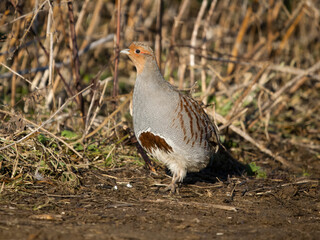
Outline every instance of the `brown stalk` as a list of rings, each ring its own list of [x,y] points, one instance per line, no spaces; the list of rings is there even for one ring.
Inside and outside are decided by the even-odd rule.
[[[82,7],[80,13],[79,13],[77,21],[75,27],[76,34],[78,35],[81,27],[81,25],[84,19],[85,15],[87,11],[87,7],[90,0],[85,0],[85,1],[82,5]],[[80,48],[81,50],[81,47]]]
[[[272,95],[271,100],[268,101],[264,103],[264,104],[261,108],[261,112],[265,112],[269,111],[279,103],[279,100],[284,93],[288,91],[292,88],[296,88],[298,85],[301,86],[300,84],[301,82],[305,82],[304,78],[306,78],[310,74],[320,69],[320,61],[319,61],[311,67],[301,73],[288,82]],[[261,114],[253,120],[251,122],[248,127],[248,129],[252,128],[258,121],[260,118],[261,120],[262,115]]]
[[[132,42],[135,36],[134,28],[138,21],[137,20],[139,17],[137,13],[138,9],[138,4],[134,3],[136,2],[134,0],[128,8],[127,13],[128,16],[127,17],[126,27],[124,30],[124,31],[126,38],[126,42]]]
[[[15,158],[12,172],[11,177],[12,178],[14,177],[16,172],[19,160],[19,156],[18,149],[16,144],[14,144],[15,146],[14,148],[16,152],[16,156]]]
[[[111,78],[113,77],[110,77],[104,80],[105,82],[103,89],[100,95],[100,99],[99,100],[98,105],[95,110],[91,119],[90,120],[90,124],[89,122],[89,118],[88,121],[89,124],[86,123],[86,128],[83,136],[87,135],[87,134],[91,127],[98,113],[99,112],[102,105],[103,100],[104,96],[107,86],[108,82],[113,79]],[[93,100],[95,99],[92,96]],[[88,112],[89,114],[89,111]]]
[[[179,65],[178,72],[179,80],[178,87],[179,89],[183,89],[184,78],[187,67],[186,61],[182,56],[182,60],[178,59],[180,60]]]
[[[59,68],[55,65],[54,64],[54,68],[55,70],[58,74],[60,78],[63,82],[65,87],[66,87],[66,91],[68,92],[69,96],[73,96],[73,92],[70,87],[61,73]],[[48,60],[49,58],[49,54],[37,35],[33,30],[32,27],[30,31],[33,33],[33,34],[37,40],[41,48],[44,52]],[[80,107],[80,103],[77,101],[77,97],[76,99],[77,103]]]
[[[75,95],[67,99],[63,105],[45,121],[40,125],[38,125],[24,118],[24,122],[25,121],[30,124],[31,124],[36,127],[33,131],[17,141],[0,148],[0,152],[1,151],[7,148],[23,141],[26,139],[27,139],[32,135],[41,129],[43,131],[47,133],[51,136],[53,136],[57,139],[65,144],[80,157],[82,158],[82,156],[64,141],[56,136],[45,129],[43,127],[49,123],[50,123],[53,118],[66,107],[69,102],[70,102],[79,95],[86,91],[92,87],[92,84],[80,91]],[[14,113],[7,112],[0,109],[0,112],[7,114],[11,116],[14,116]]]
[[[263,119],[264,114],[269,112],[276,106],[280,103],[281,103],[280,109],[281,108],[285,107],[283,103],[287,100],[285,97],[281,96],[275,100],[268,108],[263,111],[261,105],[257,107],[259,107],[259,115],[251,121],[248,125],[247,129],[251,129],[257,122]],[[275,116],[279,113],[275,113],[277,112],[277,109],[276,109],[274,114],[273,115]]]
[[[205,20],[203,29],[202,38],[203,43],[202,46],[202,54],[203,56],[207,56],[207,31],[209,28],[212,17],[217,1],[218,0],[213,0],[210,6],[210,8],[208,14]],[[202,93],[203,93],[207,92],[206,81],[206,70],[204,69],[207,61],[206,58],[202,57],[201,60],[202,69],[201,72],[201,89]],[[201,100],[205,103],[203,104],[207,104],[207,97],[203,97],[205,98]]]
[[[300,79],[305,77],[307,75],[316,71],[320,69],[320,61],[319,61],[311,67],[304,71],[304,73],[300,74],[287,83],[283,86],[272,96],[272,100],[264,104],[263,109],[264,110],[274,101],[282,95],[287,91],[295,84],[300,81]]]
[[[192,33],[190,44],[191,45],[190,52],[190,86],[193,86],[195,82],[194,70],[195,64],[195,54],[196,40],[198,33],[199,28],[208,2],[207,0],[203,0],[195,22],[194,27]]]
[[[168,67],[169,71],[169,75],[171,79],[172,78],[173,70],[174,54],[174,48],[176,44],[176,37],[178,29],[181,23],[181,20],[183,16],[187,10],[190,5],[190,0],[184,0],[180,6],[180,9],[178,15],[174,20],[174,25],[173,25],[171,33],[169,55],[167,63],[166,70]],[[172,82],[171,80],[170,78],[170,82]]]
[[[75,23],[73,11],[73,4],[71,1],[67,3],[70,27],[71,42],[72,50],[72,54],[73,62],[72,60],[73,65],[74,85],[78,93],[81,89],[80,76],[80,62],[78,54],[78,49],[76,39],[75,27]],[[82,122],[84,126],[84,121],[83,117],[85,116],[84,113],[84,107],[82,95],[77,95],[77,101],[79,104],[80,109],[82,116]]]
[[[87,135],[95,119],[98,112],[99,111],[103,101],[107,85],[109,81],[113,79],[112,77],[108,77],[108,78],[104,80],[105,82],[103,89],[101,93],[99,92],[100,86],[101,84],[99,80],[103,72],[108,68],[110,64],[108,62],[96,75],[91,81],[92,85],[93,83],[93,87],[92,89],[93,93],[91,97],[91,101],[88,109],[85,124],[85,126],[82,139]],[[95,105],[98,105],[95,110],[92,117],[91,118],[91,113]],[[97,103],[96,98],[97,100],[97,93],[98,95],[99,93],[100,97],[98,104]]]
[[[13,75],[11,81],[11,105],[13,108],[15,104],[16,88],[16,82],[17,78],[16,75]],[[15,57],[14,62],[12,67],[13,71],[15,71],[16,73],[17,69],[18,59],[16,58]]]
[[[161,34],[162,26],[162,0],[157,0],[157,13],[156,28],[156,32],[155,49],[157,61],[160,71],[161,69],[161,55],[162,47],[161,43],[162,39],[162,32]]]
[[[98,132],[98,131],[102,129],[102,127],[106,125],[119,111],[123,109],[125,105],[129,102],[132,96],[132,93],[131,93],[124,95],[127,97],[125,101],[112,113],[106,117],[102,123],[93,131],[84,137],[87,138],[88,138],[92,136]]]
[[[252,88],[260,78],[267,68],[268,66],[268,64],[265,64],[260,70],[258,73],[248,86],[242,93],[239,97],[234,104],[232,108],[229,112],[226,117],[227,120],[231,120],[230,119],[236,111],[238,111],[239,106],[243,101],[246,97],[251,91]]]
[[[305,76],[303,77],[299,80],[290,88],[289,93],[291,93],[291,94],[295,92],[309,79],[311,78],[309,76]]]
[[[11,68],[4,64],[0,62],[0,66],[1,65],[10,71],[15,75],[21,78],[30,84],[31,84],[33,83],[29,80],[25,78],[21,75],[15,71]],[[34,87],[37,89],[38,89],[38,87]]]
[[[54,67],[53,69],[54,61],[53,41],[53,34],[54,34],[52,22],[53,14],[53,10],[52,6],[50,2],[48,2],[49,8],[47,20],[47,29],[46,36],[49,37],[49,81],[48,86],[49,84],[50,91],[50,95],[52,98],[53,107],[56,106],[54,95],[54,90],[53,86],[54,86],[53,80],[54,74]],[[49,99],[49,96],[46,100],[47,106],[48,106],[50,99],[51,101],[51,97]]]
[[[158,12],[158,1],[145,0],[143,3],[141,10],[142,10],[142,15],[146,17],[144,21],[141,21],[142,27],[144,32],[147,32],[151,28],[154,21],[156,20]]]
[[[9,45],[8,49],[9,49],[15,45],[17,44],[17,40],[19,36],[21,27],[22,20],[18,20],[14,26],[13,33],[12,33],[13,35],[9,43]],[[17,81],[16,75],[13,75],[11,82],[11,105],[13,108],[15,104],[16,88],[16,79]],[[15,71],[17,71],[18,65],[18,53],[14,59],[12,69]],[[16,9],[16,7],[12,1],[13,7],[14,5]],[[19,16],[22,14],[18,13]]]
[[[68,43],[68,36],[66,32],[64,17],[64,13],[62,9],[62,5],[60,4],[59,4],[54,7],[54,15],[57,19],[56,15],[60,14],[59,15],[58,24],[56,24],[56,28],[57,28],[62,32],[62,36],[60,41],[62,42],[63,40],[67,45]],[[69,57],[69,50],[67,54]]]
[[[229,127],[232,131],[236,133],[255,146],[262,152],[270,156],[279,162],[286,167],[288,167],[295,170],[302,170],[299,168],[282,157],[275,154],[270,150],[264,146],[255,139],[253,138],[248,134],[232,124]],[[224,124],[228,123],[228,120],[226,119],[222,116],[217,113],[216,112],[215,117],[216,119]]]
[[[292,74],[294,75],[305,74],[305,70],[302,69],[289,66],[284,66],[272,64],[268,68],[268,70],[278,71],[284,73]],[[308,76],[317,80],[320,81],[320,76],[311,72],[307,74],[309,75]]]
[[[303,16],[305,11],[304,10],[304,6],[306,5],[302,5],[302,6],[299,13],[293,22],[288,29],[283,37],[281,42],[277,51],[277,55],[281,54],[280,53],[286,45],[288,41],[288,40],[292,34],[298,24],[301,20]]]
[[[99,23],[100,19],[100,12],[104,2],[103,0],[98,0],[95,4],[94,12],[93,12],[91,21],[90,22],[89,26],[85,34],[86,37],[84,39],[81,45],[80,50],[84,49],[87,45],[89,41],[90,41],[95,29]],[[76,24],[76,26],[79,29],[78,21],[81,20],[81,21],[83,20],[79,19]],[[85,9],[84,10],[85,12]]]
[[[273,25],[278,16],[280,12],[281,7],[283,3],[282,1],[278,1],[274,2],[274,0],[269,0],[269,6],[267,16],[267,32],[268,30],[267,37],[267,50],[269,57],[273,49],[272,43],[280,36],[280,33],[279,32],[275,32]]]
[[[272,50],[273,32],[273,10],[274,0],[269,0],[269,6],[267,14],[267,33],[268,31],[267,37],[268,41],[267,42],[267,47],[269,56]]]
[[[119,48],[120,42],[120,25],[121,7],[121,0],[117,0],[117,26],[116,39],[115,58],[114,76],[113,87],[113,97],[116,97],[118,94],[118,72],[119,56],[119,52],[120,46]]]
[[[0,148],[1,151],[11,146],[21,142],[24,140],[28,139],[28,138],[36,133],[40,130],[44,132],[53,138],[56,139],[65,145],[78,156],[81,158],[83,158],[81,154],[77,152],[74,148],[62,139],[54,134],[50,132],[44,128],[44,124],[39,125],[23,117],[23,121],[27,122],[27,123],[36,127],[33,131],[21,139],[15,142]],[[12,116],[14,116],[14,113],[8,112],[0,109],[0,112]],[[48,119],[50,120],[53,116]]]
[[[21,46],[24,41],[24,39],[29,32],[29,31],[33,29],[31,28],[34,22],[34,21],[40,10],[41,9],[42,9],[47,2],[48,1],[44,1],[41,5],[37,10],[29,24],[28,28],[25,30],[23,36],[19,39],[20,45]],[[11,2],[12,4],[15,8],[19,14],[20,17],[22,15],[19,10],[13,2],[12,0]],[[19,26],[21,24],[21,20],[19,20],[18,22]],[[14,38],[17,39],[19,38]]]
[[[232,50],[231,54],[233,58],[232,59],[236,58],[238,56],[238,52],[242,42],[244,36],[248,26],[249,25],[249,21],[251,17],[252,11],[252,6],[248,7],[248,8],[245,16],[240,27],[237,37]],[[235,65],[234,63],[229,63],[228,66],[227,70],[227,74],[231,74],[233,72]]]
[[[195,207],[196,206],[200,206],[201,208],[216,209],[224,210],[228,211],[232,211],[236,212],[241,209],[240,208],[228,205],[224,205],[207,203],[195,202],[189,201],[185,202],[181,201],[177,202],[177,201],[168,200],[164,199],[150,200],[149,199],[145,200],[143,198],[142,202],[152,203],[153,204],[158,203],[156,204],[163,203],[168,203],[171,205],[179,204],[180,205],[191,206]]]

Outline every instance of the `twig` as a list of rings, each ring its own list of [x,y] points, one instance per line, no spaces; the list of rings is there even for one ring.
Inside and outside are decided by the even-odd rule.
[[[26,119],[23,119],[27,122],[35,126],[38,126],[33,131],[17,141],[14,142],[10,144],[0,148],[0,151],[5,149],[9,147],[19,143],[28,138],[40,129],[41,129],[49,133],[48,131],[43,128],[44,126],[50,122],[51,122],[51,119],[64,109],[64,108],[69,102],[80,94],[86,91],[91,88],[92,84],[90,85],[75,95],[67,99],[65,103],[53,114],[45,121],[39,126],[36,124]],[[66,144],[71,149],[80,157],[82,158],[82,156],[70,146],[65,142],[61,139],[58,140],[60,141],[62,140],[64,144]],[[0,110],[0,112],[2,112],[6,114],[13,115],[13,114],[6,111]],[[50,133],[50,134],[54,136],[58,139],[56,136]]]
[[[73,67],[73,72],[75,77],[74,79],[74,83],[75,89],[79,92],[81,88],[80,79],[80,62],[78,53],[78,49],[76,39],[75,27],[75,23],[73,11],[73,4],[70,0],[67,4],[68,8],[68,12],[70,25],[70,31],[72,46],[72,51]],[[84,107],[83,102],[82,95],[77,94],[77,98],[82,117],[84,117]],[[81,118],[82,120],[83,122],[83,118]]]
[[[23,118],[23,121],[27,122],[27,123],[32,125],[36,127],[37,129],[34,130],[29,134],[22,139],[19,140],[13,143],[14,144],[15,144],[22,141],[23,140],[29,137],[38,131],[39,129],[47,134],[52,137],[63,143],[65,145],[77,155],[81,158],[83,158],[84,157],[75,150],[75,149],[62,139],[57,136],[54,134],[50,132],[41,126],[40,126],[25,118]],[[0,112],[13,116],[14,114],[0,109]],[[11,146],[13,145],[11,144],[1,148],[0,149],[1,150],[2,150]]]
[[[207,0],[203,0],[195,23],[191,38],[190,45],[191,45],[190,52],[190,86],[192,86],[194,84],[195,80],[194,81],[195,76],[194,75],[195,57],[195,52],[196,40],[201,21],[203,17],[208,1]]]
[[[295,75],[305,74],[305,75],[310,75],[310,77],[315,79],[319,81],[320,81],[320,76],[316,74],[312,74],[311,72],[307,74],[306,73],[306,70],[301,69],[292,67],[290,66],[284,66],[272,64],[268,66],[268,70],[271,70],[280,72],[287,73]],[[260,65],[261,64],[257,65],[260,66]],[[262,68],[262,65],[261,66]]]
[[[312,73],[316,71],[320,68],[320,61],[319,61],[311,67],[306,70],[301,71],[301,73],[283,86],[276,92],[272,95],[270,100],[264,103],[262,107],[259,107],[259,115],[252,120],[249,124],[248,129],[252,128],[258,120],[262,118],[262,113],[264,113],[272,110],[275,105],[276,107],[277,103],[279,103],[281,99],[283,94],[288,91],[289,91],[290,87],[292,90],[292,87],[296,87],[296,83],[297,84],[301,83],[302,79],[308,76]],[[303,82],[305,81],[304,79]]]
[[[113,97],[116,97],[118,94],[118,71],[119,57],[119,53],[120,35],[120,27],[121,7],[121,0],[117,0],[117,25],[116,40],[115,57],[115,66],[114,71],[113,88]]]
[[[272,151],[265,147],[256,140],[254,139],[248,134],[244,132],[240,129],[232,124],[229,127],[232,131],[236,133],[245,139],[258,148],[263,152],[272,157],[276,160],[284,165],[284,166],[289,167],[295,170],[300,170],[300,168],[299,168],[291,163],[290,163],[285,159],[280,156],[274,154]],[[217,113],[215,115],[216,119],[224,124],[226,124],[228,121],[224,117]]]
[[[15,71],[11,68],[2,63],[0,63],[1,65],[10,71],[14,74],[21,78],[27,82],[31,85],[32,85],[32,82],[29,80],[25,78],[17,72]],[[37,90],[40,90],[38,89],[40,88],[36,87]]]
[[[264,104],[263,109],[264,111],[269,105],[270,107],[271,103],[281,96],[284,92],[288,91],[288,89],[301,79],[303,77],[306,75],[308,75],[313,72],[317,71],[320,67],[320,61],[319,61],[311,67],[306,70],[302,73],[297,76],[290,81],[288,82],[283,86],[272,96],[272,100]]]
[[[79,51],[79,57],[81,56],[90,50],[94,49],[101,45],[102,44],[112,41],[114,38],[114,34],[112,33],[103,38],[97,40],[90,43],[83,49]],[[45,67],[40,67],[28,69],[26,69],[18,71],[17,72],[20,76],[21,78],[21,75],[33,73],[41,71],[45,71],[50,68],[48,67],[50,66],[43,66]],[[63,66],[70,64],[71,60],[70,58],[63,62],[55,62],[54,67],[54,69],[60,68]],[[9,73],[5,73],[0,75],[0,78],[11,78],[13,74]],[[24,79],[24,80],[28,81],[25,79]],[[1,57],[1,53],[0,55]]]
[[[80,13],[79,13],[77,21],[75,26],[75,30],[77,35],[79,34],[79,30],[80,28],[85,15],[86,15],[86,12],[88,4],[90,0],[85,0],[85,1],[82,5],[82,7]]]
[[[177,17],[175,17],[174,22],[174,23],[171,34],[170,45],[170,49],[172,49],[175,44],[175,39],[177,32],[177,30],[179,26],[181,23],[181,19],[186,10],[190,3],[190,0],[184,0],[183,3],[182,3]]]
[[[260,70],[248,86],[242,93],[239,97],[234,104],[232,108],[227,115],[226,118],[227,119],[229,120],[233,114],[237,111],[239,106],[250,92],[252,88],[260,78],[268,66],[268,64],[265,64],[261,70],[260,68]]]
[[[162,39],[162,0],[157,0],[157,13],[156,28],[157,30],[155,44],[155,49],[157,61],[160,70],[161,72],[161,55],[162,47],[161,43]]]
[[[247,11],[240,28],[235,42],[232,50],[232,54],[230,54],[234,57],[236,57],[238,56],[238,52],[242,41],[245,33],[248,26],[252,11],[251,5],[250,7],[248,7]],[[230,74],[234,70],[234,66],[236,66],[232,63],[230,63],[228,64],[227,73]]]
[[[226,205],[214,204],[205,203],[197,202],[190,202],[174,201],[162,199],[153,200],[149,200],[145,199],[147,200],[139,200],[143,202],[154,203],[168,203],[180,205],[192,206],[196,206],[210,208],[214,208],[224,210],[237,212],[239,209],[235,207]]]
[[[86,135],[89,129],[88,130],[88,125],[90,118],[91,112],[94,105],[98,89],[97,85],[99,84],[94,84],[92,97],[91,100],[87,113],[86,119],[85,121],[84,136]]]
[[[87,135],[87,134],[91,127],[96,117],[96,116],[100,109],[102,105],[102,103],[104,96],[107,86],[108,82],[113,79],[111,78],[113,77],[108,77],[110,78],[105,79],[105,82],[101,95],[100,94],[99,104],[95,110],[95,111],[88,127],[86,129],[84,136]]]
[[[90,41],[91,38],[94,33],[94,31],[99,24],[100,18],[100,12],[104,2],[103,0],[99,0],[95,2],[95,6],[94,11],[92,14],[92,18],[90,22],[89,26],[85,34],[86,37],[83,41],[80,47],[80,49],[82,49],[87,45],[88,41]],[[77,31],[77,26],[79,30],[78,20],[76,24],[76,33]],[[83,12],[83,10],[80,11]],[[85,2],[84,4],[86,4]]]
[[[230,62],[246,66],[250,66],[254,67],[261,68],[266,64],[262,62],[262,63],[255,61],[251,61],[248,59],[244,59],[249,62],[237,61],[233,61],[229,59],[211,57],[211,56],[201,54],[201,55],[196,54],[196,56],[210,60],[221,62]],[[302,69],[296,68],[289,66],[282,66],[274,64],[270,64],[266,70],[271,70],[279,72],[293,74],[293,75],[306,74],[306,71]],[[92,42],[87,45],[84,49],[80,50],[78,55],[81,56],[88,51],[96,48],[102,44],[112,41],[114,38],[114,34],[112,33],[105,37]],[[22,75],[47,70],[50,66],[43,66],[45,67],[40,67],[28,69],[17,71],[18,74]],[[56,69],[66,65],[70,63],[70,59],[65,60],[67,61],[61,62],[55,62],[54,67]],[[309,73],[307,75],[316,80],[320,82],[320,76],[316,74]],[[13,74],[9,73],[0,74],[0,78],[11,78]],[[177,46],[190,47],[189,45],[175,45]],[[222,80],[226,82],[226,79]],[[0,55],[5,53],[0,53]],[[210,65],[206,67],[211,67]]]
[[[319,145],[311,144],[313,143],[307,144],[308,143],[299,142],[294,139],[287,139],[284,141],[291,143],[289,144],[297,145],[301,147],[317,151],[319,152],[320,151],[320,147]]]
[[[281,51],[282,51],[286,44],[289,38],[292,34],[294,30],[300,21],[304,13],[305,3],[301,4],[296,13],[297,15],[296,17],[294,14],[294,20],[286,32],[281,42],[277,51],[277,55],[279,55]]]
[[[59,69],[55,64],[54,67],[57,72],[59,76],[63,82],[66,88],[66,89],[70,96],[73,96],[73,92],[70,87],[61,73]],[[49,59],[49,54],[46,49],[43,45],[36,33],[31,29],[31,31],[38,40],[39,44],[41,48],[44,52],[47,58]],[[77,104],[79,105],[78,101]]]
[[[11,105],[13,108],[15,104],[16,90],[16,79],[17,81],[16,75],[13,75],[12,79],[11,80]],[[12,66],[13,70],[14,71],[16,72],[18,62],[18,58],[15,58]]]
[[[79,52],[79,56],[81,56],[88,51],[96,48],[102,44],[106,43],[107,42],[113,41],[114,37],[114,34],[112,33],[110,34],[109,34],[105,37],[89,43],[85,46],[85,48],[80,50]],[[67,61],[68,64],[71,61]]]
[[[217,0],[215,0],[211,3],[209,11],[204,23],[202,37],[203,44],[202,45],[202,55],[206,56],[207,54],[207,33],[209,29],[211,19],[217,2]],[[201,71],[201,87],[202,93],[206,93],[207,92],[206,81],[206,72],[204,68],[206,64],[207,60],[206,58],[201,58],[201,64],[203,67],[203,69]],[[208,97],[206,96],[201,100],[205,103],[203,104],[207,104],[207,101]]]
[[[240,111],[232,115],[231,119],[227,120],[229,121],[225,123],[221,126],[219,126],[219,131],[220,131],[230,126],[235,120],[239,118],[243,115],[248,111],[248,108],[245,108]]]
[[[174,24],[172,28],[170,42],[170,48],[168,60],[166,64],[166,70],[168,65],[170,79],[171,78],[173,73],[173,69],[172,65],[174,60],[174,49],[176,36],[178,28],[179,27],[181,23],[181,19],[183,15],[189,6],[190,4],[190,0],[184,0],[180,6],[180,9],[177,17],[175,17],[174,22]]]
[[[19,160],[19,156],[18,149],[16,143],[14,143],[15,147],[16,155],[12,171],[11,178],[13,178],[17,169],[18,164]]]
[[[49,54],[50,52],[49,59],[49,84],[52,88],[53,69],[53,34],[51,27],[52,27],[52,22],[53,12],[52,7],[50,2],[48,2],[49,8],[48,14],[47,27],[47,36],[49,36],[50,40],[49,38],[50,45],[50,49]]]
[[[125,105],[130,101],[132,94],[133,93],[131,93],[124,95],[128,98],[112,113],[113,114],[108,115],[102,123],[93,131],[84,137],[87,138],[88,138],[92,136],[98,132],[103,126],[107,124],[109,120],[113,117],[121,110],[122,110]]]
[[[20,47],[22,43],[24,38],[25,38],[27,34],[30,30],[39,12],[44,6],[47,2],[50,6],[49,0],[45,0],[37,10],[34,15],[28,27],[25,31],[22,37],[21,36],[19,47]]]

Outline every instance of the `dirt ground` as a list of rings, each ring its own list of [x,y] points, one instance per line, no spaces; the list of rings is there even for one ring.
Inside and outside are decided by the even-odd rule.
[[[263,179],[252,178],[242,176],[229,178],[222,180],[213,176],[208,177],[205,173],[188,175],[185,182],[180,187],[179,194],[174,195],[161,191],[163,185],[170,181],[164,170],[160,170],[155,174],[149,172],[142,167],[132,166],[126,166],[105,171],[94,169],[85,169],[78,173],[82,178],[80,188],[73,191],[54,182],[48,181],[31,182],[18,191],[4,191],[1,196],[0,209],[0,239],[128,239],[319,239],[320,231],[320,205],[319,184],[318,180],[304,177],[293,177],[286,172],[278,170],[276,175]]]

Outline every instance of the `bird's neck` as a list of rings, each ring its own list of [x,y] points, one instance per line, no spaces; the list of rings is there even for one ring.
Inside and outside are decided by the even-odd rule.
[[[154,95],[162,95],[171,92],[172,88],[172,87],[163,77],[157,64],[155,60],[152,60],[154,61],[147,62],[142,72],[137,75],[137,79],[136,80],[134,93],[136,94],[140,94],[144,95],[145,94],[150,95],[151,92],[153,96]]]
[[[163,77],[158,66],[156,61],[153,59],[146,59],[145,65],[142,72],[138,73],[137,76],[137,80],[144,82],[142,83],[143,85],[156,84],[160,84],[164,82],[166,82]]]
[[[146,58],[144,68],[143,66],[143,71],[138,74],[158,73],[156,74],[160,73],[161,75],[160,70],[155,59],[153,58]]]

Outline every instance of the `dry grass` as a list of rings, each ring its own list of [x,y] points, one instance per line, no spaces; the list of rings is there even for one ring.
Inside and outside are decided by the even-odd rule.
[[[213,115],[221,129],[222,142],[236,159],[245,164],[256,163],[271,172],[281,166],[298,175],[320,176],[319,166],[320,104],[319,90],[320,86],[320,50],[319,1],[164,1],[121,1],[121,5],[108,1],[52,1],[42,0],[16,1],[12,0],[0,2],[0,178],[4,186],[13,186],[51,179],[65,182],[73,187],[79,186],[78,169],[91,167],[106,168],[128,164],[142,164],[131,142],[131,123],[128,104],[136,73],[128,59],[118,59],[119,49],[126,47],[133,41],[146,41],[155,47],[158,61],[166,78],[181,89],[193,88],[195,82],[197,87],[193,95],[209,106],[205,109]]]

